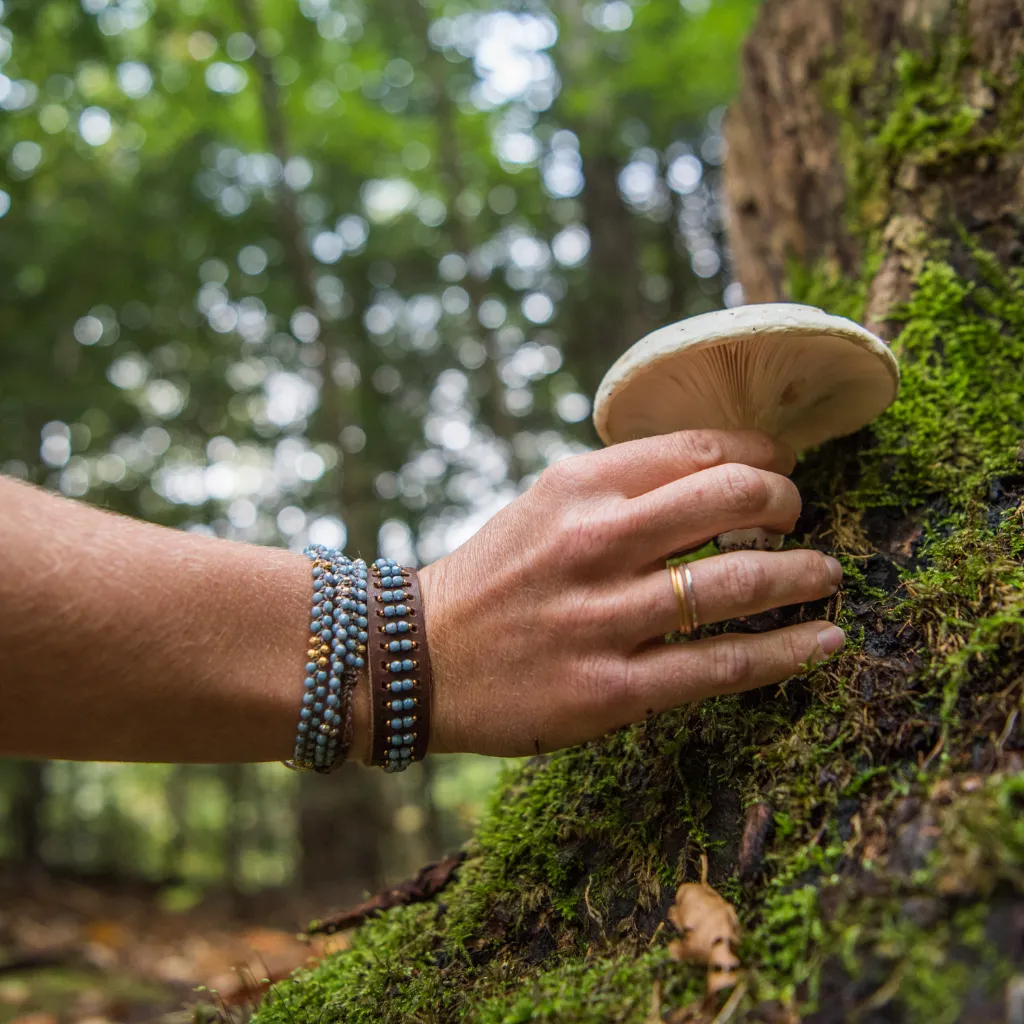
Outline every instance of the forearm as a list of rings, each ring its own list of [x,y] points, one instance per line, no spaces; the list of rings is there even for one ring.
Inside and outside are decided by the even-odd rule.
[[[294,743],[308,631],[311,585],[309,561],[296,553],[202,537],[130,520],[0,477],[0,749],[0,754],[14,756],[181,762],[265,761],[289,757]],[[359,692],[355,704],[355,737],[365,738],[366,694]]]

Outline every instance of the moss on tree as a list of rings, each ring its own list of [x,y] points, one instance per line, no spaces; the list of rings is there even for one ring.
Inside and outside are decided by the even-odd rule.
[[[533,760],[504,780],[476,834],[458,879],[434,902],[389,912],[356,932],[350,949],[278,987],[258,1015],[261,1024],[301,1021],[645,1022],[701,996],[704,971],[669,960],[664,915],[677,885],[695,877],[700,853],[709,855],[712,883],[737,905],[744,924],[748,991],[734,1020],[833,1020],[940,1021],[1000,1019],[1003,987],[1024,954],[1013,915],[1024,906],[1024,784],[1019,723],[1024,672],[1024,279],[1001,235],[965,221],[942,189],[1019,154],[1024,130],[1020,69],[997,77],[973,58],[969,3],[959,3],[938,31],[893,56],[876,51],[850,18],[835,64],[819,86],[841,125],[847,225],[860,253],[853,269],[830,257],[788,266],[789,295],[850,316],[865,318],[886,265],[890,272],[886,321],[904,374],[900,400],[869,430],[810,454],[797,473],[807,506],[792,543],[833,551],[844,562],[847,583],[830,605],[790,608],[730,625],[751,631],[827,614],[847,629],[851,642],[840,657],[776,688],[691,705],[586,745]],[[767,805],[771,827],[757,838],[765,853],[739,864],[749,808]]]

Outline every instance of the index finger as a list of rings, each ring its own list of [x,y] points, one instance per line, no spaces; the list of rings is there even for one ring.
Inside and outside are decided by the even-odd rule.
[[[796,464],[796,455],[789,446],[760,431],[690,430],[619,443],[583,457],[594,460],[592,467],[596,482],[627,498],[636,497],[684,477],[721,465],[739,463],[787,476]]]

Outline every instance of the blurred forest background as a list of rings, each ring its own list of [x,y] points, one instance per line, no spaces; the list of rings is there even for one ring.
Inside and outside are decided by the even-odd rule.
[[[0,11],[0,471],[146,520],[249,542],[302,548],[309,540],[426,563],[458,545],[550,463],[595,444],[589,401],[607,365],[647,329],[743,299],[730,277],[718,190],[723,148],[720,127],[757,0],[534,0],[2,0]],[[351,768],[329,779],[299,777],[280,766],[183,766],[0,762],[0,880],[19,887],[28,874],[140,885],[171,912],[215,896],[239,914],[323,911],[400,878],[464,839],[501,766],[484,758],[435,758],[398,778]]]

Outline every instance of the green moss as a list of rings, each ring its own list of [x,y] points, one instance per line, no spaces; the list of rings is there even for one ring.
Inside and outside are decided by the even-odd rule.
[[[1024,832],[1020,780],[996,780],[938,810],[940,840],[931,858],[908,874],[887,873],[857,846],[862,809],[879,815],[939,773],[963,771],[976,744],[990,744],[1011,711],[1024,657],[1024,524],[1018,512],[995,508],[994,480],[1021,472],[1016,456],[1024,430],[1024,271],[1003,269],[978,244],[931,228],[909,239],[917,264],[913,296],[894,316],[903,381],[899,401],[868,433],[810,455],[800,469],[802,491],[811,498],[808,533],[797,540],[837,552],[847,572],[843,593],[828,609],[851,635],[844,655],[770,691],[706,700],[577,748],[532,761],[508,776],[496,794],[457,881],[432,904],[390,912],[356,932],[351,949],[284,985],[258,1014],[260,1024],[324,1021],[380,1022],[646,1021],[657,982],[668,1007],[685,1004],[701,991],[700,971],[667,960],[664,912],[676,885],[695,876],[699,853],[709,852],[714,883],[738,906],[746,931],[742,957],[751,969],[745,1007],[768,998],[812,1008],[835,978],[862,980],[865,1001],[899,1002],[906,1020],[952,1020],[978,986],[996,985],[1008,969],[986,936],[988,902],[1000,884],[1024,892]],[[1022,94],[998,83],[1000,109],[988,114],[968,97],[969,49],[957,37],[944,37],[933,52],[899,55],[889,79],[852,39],[827,88],[842,119],[853,227],[865,246],[862,270],[851,280],[832,265],[790,269],[793,297],[854,318],[862,317],[869,284],[881,263],[881,225],[889,216],[892,189],[916,167],[939,180],[963,161],[1021,146]],[[744,806],[757,800],[771,804],[776,824],[763,881],[741,884],[733,873]],[[963,888],[964,903],[927,927],[911,922],[903,908],[914,894],[937,898],[952,878]],[[879,554],[871,517],[906,528],[902,551]]]
[[[862,507],[896,503],[908,508],[941,494],[954,506],[963,508],[983,497],[991,479],[1017,470],[1017,453],[1024,431],[1024,271],[1002,271],[986,253],[971,253],[979,281],[967,282],[945,263],[928,263],[920,275],[912,300],[896,314],[904,325],[893,347],[901,362],[902,384],[900,400],[873,428],[877,443],[864,453],[863,473],[858,487],[846,500]]]

